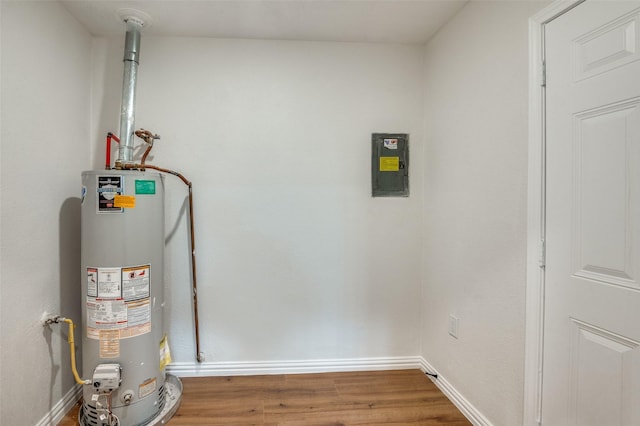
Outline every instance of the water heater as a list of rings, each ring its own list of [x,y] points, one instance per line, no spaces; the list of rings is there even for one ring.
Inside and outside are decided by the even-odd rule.
[[[163,175],[146,167],[175,174],[188,183],[191,197],[191,184],[176,172],[145,164],[145,160],[157,136],[143,130],[134,132],[135,91],[140,44],[140,31],[146,22],[139,17],[130,14],[122,17],[127,27],[125,42],[123,92],[120,121],[120,139],[109,133],[107,141],[107,158],[105,170],[86,171],[82,174],[81,240],[82,360],[82,379],[73,368],[77,383],[83,383],[83,399],[78,421],[85,426],[135,426],[163,424],[173,415],[179,405],[182,388],[178,378],[165,374],[165,367],[171,360],[163,322],[164,298],[164,248],[165,240]],[[148,143],[147,151],[138,164],[133,157],[133,141],[134,133]],[[120,143],[115,168],[110,165],[110,144],[112,137]],[[73,326],[71,321],[64,319],[69,322],[72,336]],[[73,361],[73,339],[70,343]]]
[[[163,271],[164,251],[164,179],[159,173],[144,171],[104,170],[83,172],[82,177],[81,239],[82,291],[82,323],[83,373],[92,383],[83,388],[83,424],[88,425],[109,424],[103,416],[113,415],[131,425],[146,425],[162,411],[165,401],[165,380],[163,352],[167,343],[163,323],[164,295]]]

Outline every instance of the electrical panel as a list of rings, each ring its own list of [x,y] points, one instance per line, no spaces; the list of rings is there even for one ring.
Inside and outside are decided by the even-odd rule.
[[[409,197],[409,135],[402,133],[372,133],[372,197]]]

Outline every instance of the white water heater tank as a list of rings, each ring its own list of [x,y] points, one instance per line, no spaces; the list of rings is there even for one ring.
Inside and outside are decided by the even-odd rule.
[[[98,425],[109,424],[105,417],[118,418],[121,425],[145,425],[159,415],[165,403],[165,335],[163,323],[164,293],[163,271],[164,243],[164,182],[161,174],[154,172],[121,170],[83,171],[82,176],[81,251],[82,293],[82,375],[93,380],[91,385],[84,386],[81,423],[85,425]]]

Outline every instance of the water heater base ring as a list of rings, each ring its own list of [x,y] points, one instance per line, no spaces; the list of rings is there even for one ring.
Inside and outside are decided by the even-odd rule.
[[[165,403],[163,408],[160,413],[144,426],[164,425],[173,417],[180,405],[182,397],[183,388],[181,380],[177,377],[167,373],[164,385],[165,391]],[[78,423],[82,426],[89,426],[84,421],[83,405],[81,405],[78,415]],[[121,419],[121,421],[126,421],[126,419]]]

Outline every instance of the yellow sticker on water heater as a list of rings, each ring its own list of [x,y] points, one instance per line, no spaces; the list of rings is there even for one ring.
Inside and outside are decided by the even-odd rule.
[[[169,346],[167,334],[160,340],[160,348],[159,352],[160,358],[160,371],[164,370],[165,367],[172,362],[171,354]]]
[[[135,208],[136,197],[135,196],[127,195],[116,195],[114,198],[114,207],[119,208]]]

